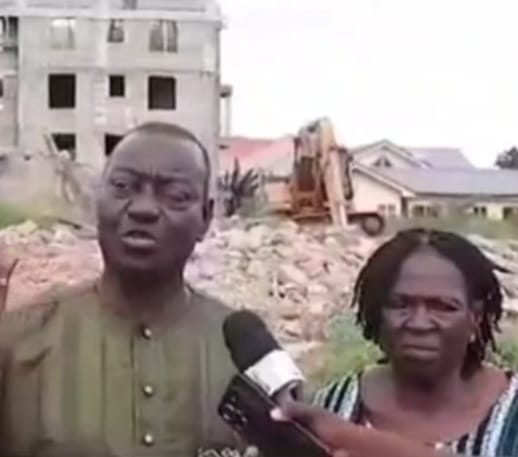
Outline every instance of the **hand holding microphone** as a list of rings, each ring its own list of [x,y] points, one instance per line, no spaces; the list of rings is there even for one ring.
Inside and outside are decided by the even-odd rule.
[[[248,443],[256,446],[265,457],[332,457],[329,451],[319,440],[295,421],[287,420],[280,423],[274,421],[271,416],[271,411],[277,407],[286,405],[301,397],[301,393],[304,377],[289,355],[282,350],[261,319],[255,314],[249,311],[239,311],[230,315],[223,324],[224,339],[234,363],[239,370],[239,374],[232,379],[220,403],[218,411],[223,420],[246,439]]]
[[[446,452],[437,451],[422,444],[405,439],[395,434],[365,427],[347,422],[340,417],[323,409],[296,402],[292,402],[272,411],[272,419],[278,423],[282,423],[287,420],[295,421],[305,427],[326,444],[334,457],[454,457]]]
[[[288,354],[282,350],[261,319],[251,311],[240,311],[229,315],[223,326],[224,339],[234,363],[240,372],[232,381],[220,405],[220,415],[252,444],[258,447],[266,457],[438,457],[446,455],[420,444],[404,439],[396,435],[352,424],[324,410],[298,402],[304,379],[302,374]]]
[[[242,373],[259,387],[270,397],[277,401],[287,401],[291,398],[296,400],[302,398],[302,387],[305,380],[302,373],[287,352],[281,348],[264,323],[256,314],[249,311],[237,311],[228,316],[223,325],[224,340],[234,364],[238,369]]]

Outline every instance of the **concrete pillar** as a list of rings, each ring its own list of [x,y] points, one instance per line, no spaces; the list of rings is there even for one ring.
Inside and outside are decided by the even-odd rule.
[[[231,136],[232,132],[232,87],[228,85],[225,85],[221,87],[220,96],[222,116],[221,115],[222,121],[221,130],[220,134],[222,138],[227,138]]]

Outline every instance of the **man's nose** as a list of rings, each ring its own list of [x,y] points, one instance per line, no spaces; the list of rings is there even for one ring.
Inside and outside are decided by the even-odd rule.
[[[133,197],[128,208],[128,215],[132,218],[141,222],[153,222],[159,217],[160,211],[159,205],[152,185],[146,183],[146,184],[142,186],[139,193]]]

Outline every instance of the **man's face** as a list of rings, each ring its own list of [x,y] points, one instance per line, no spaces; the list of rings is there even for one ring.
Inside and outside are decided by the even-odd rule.
[[[148,133],[138,132],[124,139],[115,150],[105,174],[98,204],[98,222],[99,240],[106,264],[120,271],[156,274],[170,274],[182,270],[197,241],[201,240],[207,229],[212,215],[212,207],[205,194],[206,176],[207,172],[202,153],[196,144],[188,140],[161,133]]]

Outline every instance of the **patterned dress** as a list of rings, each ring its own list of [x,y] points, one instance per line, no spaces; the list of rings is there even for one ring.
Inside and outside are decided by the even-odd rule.
[[[475,430],[452,442],[435,444],[436,449],[450,450],[454,453],[466,456],[501,457],[513,457],[518,456],[518,374],[509,374],[510,381],[508,387],[493,406],[486,417]],[[363,403],[360,397],[360,384],[361,374],[356,374],[351,376],[347,376],[318,391],[313,400],[315,404],[343,417],[344,419],[354,423],[372,427],[365,418],[365,411]]]

